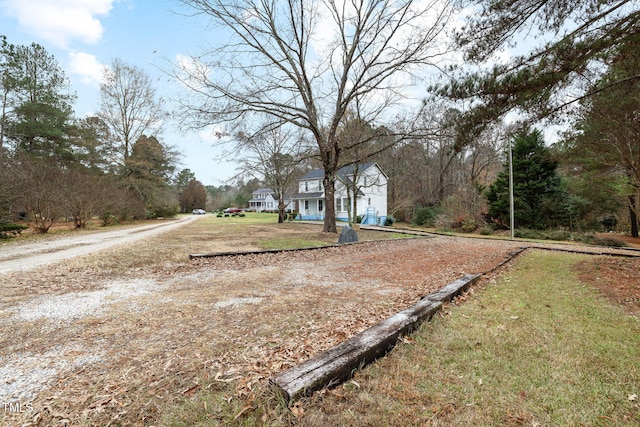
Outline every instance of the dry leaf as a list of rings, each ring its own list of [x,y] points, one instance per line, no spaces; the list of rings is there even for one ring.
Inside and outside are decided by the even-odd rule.
[[[304,409],[302,403],[303,402],[297,401],[289,408],[290,410],[297,419],[301,418],[304,414]]]
[[[247,405],[233,418],[233,422],[234,421],[244,414],[246,412],[254,409],[252,405]]]

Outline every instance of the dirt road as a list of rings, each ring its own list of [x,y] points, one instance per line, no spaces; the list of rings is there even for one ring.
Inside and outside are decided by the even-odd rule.
[[[75,235],[27,244],[7,245],[0,248],[0,274],[17,271],[29,270],[71,258],[87,254],[118,245],[125,244],[179,227],[199,218],[199,216],[191,216],[172,221],[162,222],[155,224],[88,234]]]

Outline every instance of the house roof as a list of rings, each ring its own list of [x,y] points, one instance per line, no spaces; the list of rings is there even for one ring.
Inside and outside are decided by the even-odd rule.
[[[345,166],[339,169],[337,173],[339,177],[344,178],[342,177],[353,176],[356,171],[361,172],[376,164],[372,162],[367,163],[353,164]]]
[[[361,172],[367,169],[376,164],[375,162],[369,162],[365,163],[354,164],[348,165],[341,168],[337,171],[337,176],[341,179],[345,179],[349,176],[353,176],[356,169]],[[302,177],[301,180],[307,180],[323,178],[324,176],[324,169],[314,169],[309,172]]]
[[[314,169],[309,172],[300,178],[302,180],[306,180],[322,178],[324,177],[324,170],[322,169]]]
[[[255,196],[259,194],[264,194],[271,195],[273,199],[276,199],[276,193],[270,188],[261,188],[252,192],[253,197],[248,201],[251,202],[264,202],[266,198],[256,198]],[[284,200],[285,204],[289,202],[292,198],[290,193],[286,193],[284,196]]]
[[[264,188],[260,188],[252,192],[254,194],[260,194],[265,193],[269,194],[270,193],[274,193],[274,191],[270,188],[262,187]]]
[[[324,192],[312,192],[308,193],[298,193],[293,196],[292,199],[306,199],[323,198],[324,196]]]

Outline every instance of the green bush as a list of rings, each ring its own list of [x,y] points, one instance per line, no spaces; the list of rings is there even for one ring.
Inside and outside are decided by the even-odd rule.
[[[421,226],[428,226],[430,227],[435,225],[435,221],[437,217],[442,211],[437,207],[421,207],[417,208],[413,220],[413,224]]]
[[[12,236],[15,236],[19,234],[24,230],[28,228],[28,226],[13,223],[9,222],[0,222],[0,239],[8,238]]]
[[[393,216],[392,215],[388,215],[384,222],[384,226],[392,226],[395,222],[395,220]]]
[[[109,211],[105,211],[99,215],[100,221],[101,221],[101,225],[107,227],[105,226],[111,225],[117,221],[117,216],[113,213]]]
[[[479,229],[478,232],[479,235],[491,235],[493,234],[493,230],[491,228],[487,227],[483,227]]]
[[[476,230],[477,227],[477,223],[475,219],[471,218],[464,218],[461,222],[461,230],[466,233],[470,233]]]
[[[178,212],[178,208],[175,206],[154,206],[147,209],[146,214],[146,219],[170,218],[174,217]]]

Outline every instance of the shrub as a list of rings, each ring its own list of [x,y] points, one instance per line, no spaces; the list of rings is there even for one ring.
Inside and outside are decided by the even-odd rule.
[[[624,247],[628,245],[624,242],[614,237],[597,237],[592,234],[576,234],[563,230],[541,230],[517,229],[514,233],[514,237],[541,240],[574,241],[594,245],[616,247]]]
[[[470,233],[476,230],[477,226],[476,220],[472,218],[463,218],[461,222],[461,227],[460,227],[463,232]]]
[[[478,232],[479,235],[491,235],[493,234],[493,230],[491,228],[487,227],[483,227],[479,229]]]
[[[0,239],[8,238],[12,236],[15,236],[19,234],[24,230],[28,228],[27,226],[13,223],[9,222],[0,222]]]
[[[102,226],[105,226],[112,225],[117,219],[116,215],[109,211],[105,211],[100,214],[99,217]]]
[[[169,218],[176,217],[174,216],[178,213],[178,209],[177,206],[173,205],[168,205],[170,206],[157,206],[153,208],[153,213],[156,219],[157,218]]]
[[[421,226],[431,226],[435,225],[435,220],[440,213],[440,209],[437,207],[421,207],[417,208],[413,219],[413,224]]]
[[[392,226],[395,222],[394,216],[390,215],[388,216],[387,216],[384,222],[384,226]]]
[[[601,246],[616,247],[624,247],[629,246],[625,242],[614,237],[598,237],[594,235],[584,235],[578,240],[584,243]]]

